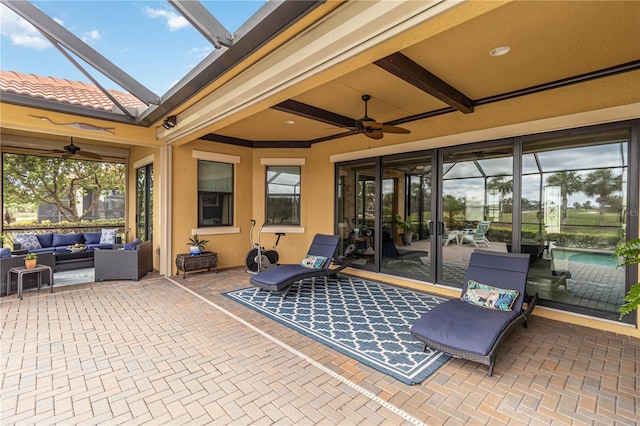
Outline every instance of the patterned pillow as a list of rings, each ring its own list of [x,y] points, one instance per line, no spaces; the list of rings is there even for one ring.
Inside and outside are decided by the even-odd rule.
[[[322,256],[308,255],[301,261],[301,266],[312,269],[321,269],[324,265],[327,260],[327,257]]]
[[[483,307],[499,310],[508,311],[512,310],[512,307],[519,294],[517,290],[504,289],[480,283],[469,279],[467,288],[464,294],[461,298],[462,301]]]
[[[42,247],[36,235],[34,234],[24,233],[26,234],[15,234],[14,237],[15,242],[20,244],[20,249],[25,250],[41,249]]]
[[[117,228],[108,229],[104,227],[101,231],[100,244],[115,244],[115,239],[117,231]]]

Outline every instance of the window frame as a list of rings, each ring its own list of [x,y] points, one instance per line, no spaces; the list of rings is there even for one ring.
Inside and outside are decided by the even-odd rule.
[[[227,227],[233,226],[235,206],[235,162],[230,162],[220,161],[219,159],[203,158],[197,157],[197,164],[197,228]],[[213,163],[230,166],[231,175],[224,179],[230,179],[231,192],[202,190],[200,187],[200,179],[201,163]],[[228,219],[226,224],[223,219],[220,224],[212,223],[205,223],[203,208],[203,196],[211,197],[216,196],[217,202],[214,206],[219,207],[222,200],[228,199],[230,203],[228,214]]]
[[[287,226],[301,226],[301,206],[302,174],[302,166],[299,164],[266,164],[265,171],[265,223],[268,225],[281,225],[281,224],[270,221],[270,197],[276,196],[276,198],[280,198],[284,197],[291,198],[297,198],[298,211],[297,212],[297,217],[292,217],[292,222],[283,224]],[[270,194],[269,189],[270,184],[268,176],[270,171],[280,168],[284,168],[288,169],[297,168],[299,180],[297,193],[290,194],[286,193],[278,193]]]

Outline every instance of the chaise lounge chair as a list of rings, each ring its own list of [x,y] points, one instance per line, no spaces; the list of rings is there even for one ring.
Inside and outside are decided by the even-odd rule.
[[[478,247],[478,243],[485,244],[487,248],[491,246],[486,236],[491,222],[489,221],[481,221],[475,231],[471,234],[466,234],[462,235],[462,239],[460,243],[463,244],[466,242],[472,243],[475,247]]]
[[[452,299],[438,305],[427,312],[411,327],[411,335],[424,343],[426,347],[439,350],[456,357],[489,365],[488,376],[493,374],[496,352],[500,344],[521,323],[526,328],[528,319],[537,303],[537,294],[528,301],[526,310],[523,309],[526,281],[529,265],[529,254],[492,252],[477,249],[471,256],[464,285],[460,299]]]
[[[285,297],[293,284],[306,278],[321,276],[334,276],[340,271],[349,265],[348,261],[337,262],[334,258],[340,239],[338,235],[331,235],[317,234],[314,238],[305,258],[298,264],[285,264],[273,267],[253,275],[250,280],[251,284],[265,290],[283,292],[282,296]],[[329,268],[332,263],[338,265],[337,267]]]

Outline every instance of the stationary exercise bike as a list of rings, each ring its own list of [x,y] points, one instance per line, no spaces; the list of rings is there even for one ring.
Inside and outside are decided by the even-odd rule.
[[[281,237],[287,234],[280,232],[276,233],[277,237],[272,249],[265,249],[261,244],[261,236],[265,223],[260,228],[258,234],[258,242],[254,243],[253,237],[256,221],[252,219],[252,223],[250,233],[251,249],[247,254],[245,262],[247,267],[247,272],[254,274],[273,266],[276,266],[280,256],[276,250]]]

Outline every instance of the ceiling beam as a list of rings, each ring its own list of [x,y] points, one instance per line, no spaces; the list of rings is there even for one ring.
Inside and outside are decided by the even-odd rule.
[[[406,56],[399,52],[392,54],[373,63],[379,67],[444,102],[457,110],[466,114],[474,111],[473,101],[465,95]]]
[[[287,100],[271,107],[272,109],[300,116],[325,123],[333,126],[350,128],[355,126],[355,119],[335,113],[319,108],[293,100]]]

